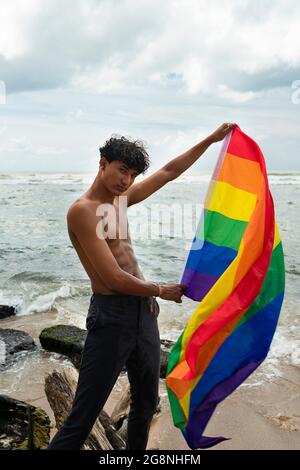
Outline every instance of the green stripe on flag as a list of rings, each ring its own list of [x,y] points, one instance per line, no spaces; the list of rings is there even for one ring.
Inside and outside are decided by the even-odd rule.
[[[204,218],[199,225],[196,236],[197,239],[203,239],[218,246],[222,246],[238,250],[242,237],[247,225],[247,222],[242,221],[230,218],[217,212],[205,209],[204,214]]]
[[[182,410],[178,400],[174,393],[166,386],[169,400],[170,404],[173,421],[175,426],[181,429],[185,429],[185,418]]]
[[[182,340],[184,332],[182,332],[182,333],[175,344],[174,345],[171,351],[169,356],[167,370],[166,375],[168,375],[175,367],[179,361],[181,350]]]
[[[282,242],[280,242],[272,253],[272,255],[267,273],[260,292],[254,301],[245,313],[245,314],[238,323],[235,328],[235,329],[248,320],[254,315],[260,311],[280,294],[284,289],[285,283],[285,279],[284,258],[283,253]]]

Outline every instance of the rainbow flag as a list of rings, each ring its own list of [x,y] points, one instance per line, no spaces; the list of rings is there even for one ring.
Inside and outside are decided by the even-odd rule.
[[[284,261],[282,245],[274,214],[273,200],[270,192],[263,154],[256,143],[236,126],[226,137],[207,192],[204,207],[180,283],[187,285],[185,295],[200,302],[170,353],[167,370],[166,383],[174,425],[179,428],[191,449],[210,447],[224,440],[224,437],[204,437],[203,433],[217,405],[240,385],[264,360],[268,353],[276,327],[284,295],[285,277]]]

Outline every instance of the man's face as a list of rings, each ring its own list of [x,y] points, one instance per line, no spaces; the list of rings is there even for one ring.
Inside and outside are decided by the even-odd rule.
[[[134,182],[135,178],[138,174],[137,170],[130,168],[124,163],[117,160],[110,163],[106,160],[103,168],[103,180],[106,187],[112,194],[116,195],[120,195],[126,191]]]

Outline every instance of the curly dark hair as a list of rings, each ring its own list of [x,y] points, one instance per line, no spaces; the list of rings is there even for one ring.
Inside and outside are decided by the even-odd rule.
[[[100,147],[99,150],[101,157],[105,157],[109,162],[116,161],[116,160],[121,161],[127,165],[131,169],[135,169],[139,174],[145,172],[148,168],[150,164],[149,156],[145,148],[144,143],[140,140],[130,140],[126,137],[113,134],[113,136],[105,142],[104,146]]]

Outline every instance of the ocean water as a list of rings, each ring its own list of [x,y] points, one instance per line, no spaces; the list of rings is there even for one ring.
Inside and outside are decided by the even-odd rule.
[[[18,316],[31,316],[34,323],[35,313],[44,313],[43,327],[52,313],[56,312],[60,322],[71,323],[84,327],[91,290],[89,281],[68,238],[66,223],[66,212],[71,203],[86,190],[93,179],[93,175],[67,174],[28,174],[0,175],[0,304],[17,305]],[[184,174],[139,205],[129,208],[128,215],[134,249],[141,269],[146,279],[165,283],[178,282],[182,271],[192,235],[197,223],[198,214],[209,183],[210,175],[202,173],[195,175]],[[275,377],[287,366],[299,368],[300,364],[299,325],[300,313],[300,221],[299,216],[300,194],[300,173],[270,173],[269,180],[285,254],[286,272],[286,291],[278,328],[267,360],[255,375],[245,385],[252,386],[267,378]],[[173,302],[160,301],[161,311],[159,318],[161,336],[176,340],[198,303],[184,298],[183,303],[178,305]],[[158,205],[165,210],[169,208],[174,209],[179,229],[169,232],[169,218],[164,216],[159,217],[157,210],[152,209]],[[189,234],[180,234],[181,208],[183,204],[190,205],[184,215],[184,225],[190,227]],[[145,226],[153,230],[145,236]],[[149,210],[152,218],[153,228],[149,221]]]

